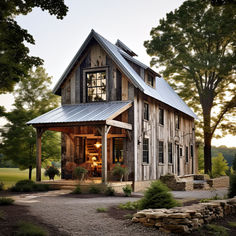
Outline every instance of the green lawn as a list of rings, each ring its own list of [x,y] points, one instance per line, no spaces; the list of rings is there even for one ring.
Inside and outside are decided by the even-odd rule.
[[[17,168],[0,168],[0,182],[2,182],[4,183],[4,187],[6,188],[10,187],[16,183],[17,181],[21,180],[28,179],[28,170],[26,170],[22,171]],[[33,169],[32,174],[32,180],[35,180],[36,178],[36,169]],[[45,177],[44,174],[44,169],[42,169],[42,180],[48,180],[48,177]],[[55,179],[60,179],[60,177],[56,176],[55,175]]]

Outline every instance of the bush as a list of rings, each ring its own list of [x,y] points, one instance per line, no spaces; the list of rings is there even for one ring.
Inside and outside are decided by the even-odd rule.
[[[44,173],[44,175],[49,177],[50,181],[51,179],[54,180],[55,175],[60,176],[60,171],[54,166],[50,166],[49,168],[48,166]]]
[[[19,222],[17,225],[17,229],[15,234],[13,235],[20,236],[45,236],[49,234],[43,229],[41,227],[28,222]]]
[[[79,185],[77,186],[76,187],[73,191],[72,193],[75,194],[81,194],[82,192],[80,186]]]
[[[89,193],[92,194],[99,194],[101,192],[100,188],[99,188],[95,186],[91,186],[89,190]]]
[[[128,169],[127,168],[120,165],[121,164],[116,164],[113,169],[112,172],[112,174],[113,176],[117,176],[120,180],[122,183],[122,180],[124,176],[124,175],[128,173]]]
[[[112,187],[108,186],[105,191],[105,195],[110,196],[114,196],[115,195],[115,191]]]
[[[129,202],[122,204],[122,202],[119,206],[120,209],[125,210],[135,210],[140,209],[139,205],[139,201],[132,202],[128,201]]]
[[[147,209],[151,208],[155,209],[162,208],[171,208],[179,205],[179,203],[174,199],[172,195],[169,191],[168,187],[159,180],[152,182],[150,187],[145,191],[144,196],[141,200],[140,198],[139,205],[140,209]]]
[[[1,181],[0,186],[0,190],[1,192],[4,188],[4,185]]]
[[[11,198],[4,197],[0,197],[0,205],[12,205],[14,202],[15,201]]]
[[[126,186],[122,188],[124,193],[125,197],[130,197],[132,192],[132,188],[131,185],[126,185]]]
[[[31,180],[20,180],[22,181],[18,181],[10,190],[14,192],[30,192],[37,191],[41,192],[42,191],[46,191],[50,190],[50,185],[46,184],[37,184]]]
[[[76,178],[80,180],[81,182],[84,178],[85,174],[87,174],[88,170],[80,166],[79,166],[75,168],[73,172],[73,173],[75,177]]]
[[[217,157],[213,157],[212,160],[212,173],[210,173],[211,178],[216,178],[221,176],[225,176],[226,174],[226,172],[229,168],[228,164],[223,155],[221,154],[223,153],[218,153],[218,156]]]
[[[231,198],[235,196],[236,196],[236,173],[234,173],[230,175],[230,184],[228,192],[228,197]]]

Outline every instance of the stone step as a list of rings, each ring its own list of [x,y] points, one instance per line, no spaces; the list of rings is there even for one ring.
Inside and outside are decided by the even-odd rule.
[[[207,183],[206,181],[200,180],[195,180],[193,184],[194,189],[197,189],[206,190],[210,189],[210,187]]]

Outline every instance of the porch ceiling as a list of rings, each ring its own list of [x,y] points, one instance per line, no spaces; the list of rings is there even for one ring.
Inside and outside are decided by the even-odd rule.
[[[126,123],[113,120],[116,117],[128,109],[132,106],[132,101],[114,101],[110,102],[97,102],[80,104],[72,105],[64,105],[48,112],[26,123],[29,125],[32,125],[36,127],[48,127],[52,126],[55,127],[79,125],[101,125],[105,124],[123,128],[128,129],[132,129],[132,125]]]

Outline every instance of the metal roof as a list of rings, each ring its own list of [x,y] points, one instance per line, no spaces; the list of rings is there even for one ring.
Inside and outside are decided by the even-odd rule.
[[[126,45],[118,39],[115,45],[127,52],[128,52],[129,55],[133,56],[137,56],[137,54],[133,51]]]
[[[110,118],[116,113],[119,115],[119,111],[122,112],[125,108],[129,108],[132,102],[130,101],[115,101],[113,102],[97,102],[81,104],[71,105],[64,105],[35,118],[27,123],[29,125],[43,124],[62,123],[70,123],[77,122],[75,123],[84,122],[101,121],[105,121]]]
[[[156,89],[153,88],[146,84],[142,78],[135,71],[130,65],[125,58],[125,56],[128,60],[128,54],[123,51],[118,47],[110,42],[99,34],[92,30],[91,32],[81,47],[60,79],[54,88],[53,93],[57,93],[60,88],[60,86],[71,70],[81,54],[88,44],[91,39],[94,37],[97,41],[106,52],[122,71],[132,82],[135,87],[139,89],[147,95],[156,99],[184,113],[196,119],[198,118],[194,113],[186,104],[175,92],[168,84],[163,78],[156,77]],[[137,59],[133,59],[133,61]],[[143,63],[143,67],[145,66]]]

